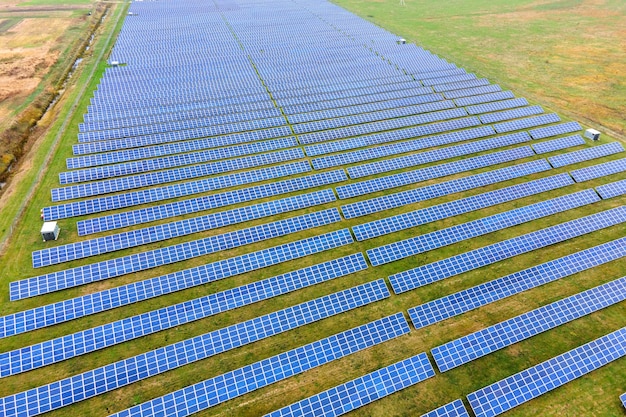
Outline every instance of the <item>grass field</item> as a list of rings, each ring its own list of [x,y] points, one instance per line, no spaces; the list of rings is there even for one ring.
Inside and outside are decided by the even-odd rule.
[[[518,39],[528,23],[490,24],[489,15],[511,14],[511,2],[460,1],[451,3],[407,0],[406,9],[399,9],[395,1],[377,2],[339,1],[342,6],[475,72],[548,109],[556,109],[565,117],[572,115],[583,123],[589,120],[619,132],[625,126],[616,111],[626,95],[620,87],[603,89],[603,100],[596,96],[585,118],[578,117],[587,87],[571,82],[554,84],[566,77],[565,52],[558,60],[554,54],[548,58],[557,72],[550,76],[533,62],[515,65],[515,48],[500,45],[522,45],[549,53],[557,42],[579,32],[547,37],[552,47],[542,44],[542,25],[532,25],[535,38],[524,43]],[[626,235],[623,224],[513,258],[381,301],[342,315],[336,316],[160,375],[47,414],[51,416],[103,416],[219,374],[373,320],[510,273]],[[0,315],[3,315],[285,243],[396,214],[617,158],[622,154],[551,171],[360,218],[137,273],[16,302],[9,302],[8,283],[27,277],[112,258],[303,214],[312,210],[303,210],[175,239],[38,270],[31,269],[31,251],[46,247],[39,238],[39,209],[50,204],[50,189],[58,187],[58,172],[63,172],[89,99],[90,93],[80,98],[75,113],[69,113],[72,102],[68,97],[59,119],[73,114],[67,129],[18,225],[0,262]],[[500,301],[399,338],[246,395],[196,415],[202,416],[251,416],[260,415],[461,336],[564,297],[621,277],[626,271],[625,258]],[[144,337],[3,380],[0,391],[3,396],[61,379],[105,364],[353,286],[502,240],[624,204],[624,198],[607,200],[497,232],[341,278]],[[417,416],[482,387],[626,325],[626,303],[623,302],[442,374],[350,414],[356,416]],[[616,180],[626,179],[626,172],[507,203],[293,261],[47,328],[0,340],[0,351],[7,351],[258,280],[385,244]],[[624,414],[617,396],[626,391],[626,357],[512,411],[505,416],[527,417],[532,416],[552,417],[573,416],[616,417]],[[3,208],[3,213],[14,213],[27,192],[28,180],[32,180],[61,124],[58,120],[24,173],[25,179]],[[551,11],[585,6],[584,2],[533,3],[516,1],[517,7],[550,19]],[[76,232],[76,218],[60,221],[62,232],[57,245],[83,240]],[[77,84],[89,82],[87,91],[94,90],[105,66],[103,62],[90,62],[98,68],[90,82],[84,69]],[[493,26],[500,43],[483,39],[482,48],[475,44],[478,38],[486,37]],[[11,214],[0,218],[0,233],[6,233],[12,221]],[[105,23],[104,32],[118,30],[111,19]],[[105,36],[100,36],[94,50],[106,48]],[[336,202],[316,207],[315,211],[340,205]],[[619,12],[621,2],[606,3]],[[615,137],[604,135],[601,143],[613,141]],[[573,71],[585,75],[584,64]],[[386,194],[381,192],[347,202]],[[520,47],[518,58],[528,54]],[[592,74],[601,69],[588,65]],[[485,27],[475,28],[478,18]],[[616,21],[606,27],[612,33]],[[416,187],[407,185],[393,192]],[[543,31],[552,26],[544,21]]]

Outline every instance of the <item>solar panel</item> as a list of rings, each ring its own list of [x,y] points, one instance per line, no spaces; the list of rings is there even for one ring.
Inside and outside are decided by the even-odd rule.
[[[621,206],[616,208],[600,212],[543,229],[502,241],[429,264],[395,274],[389,277],[392,287],[397,294],[403,292],[438,281],[521,254],[525,253],[615,225],[620,224],[626,221],[626,206]]]
[[[587,142],[579,135],[573,135],[565,137],[551,140],[534,144],[531,145],[537,154],[541,154],[555,151],[577,146],[583,145]]]
[[[458,192],[478,188],[489,184],[493,184],[522,176],[549,170],[551,168],[545,159],[525,163],[468,176],[397,193],[345,205],[341,207],[343,214],[346,219],[363,216],[382,211]]]
[[[574,184],[570,176],[565,173],[523,183],[445,203],[390,217],[378,219],[364,224],[360,224],[352,227],[353,232],[357,240],[361,241],[403,230],[446,218],[499,204],[532,195]]]
[[[525,132],[519,132],[513,134],[486,139],[428,151],[385,160],[357,166],[351,167],[347,169],[348,173],[351,178],[357,178],[400,169],[467,155],[512,145],[524,143],[530,140],[530,136]],[[318,169],[316,162],[320,161],[313,158],[312,162],[315,169]],[[336,165],[345,165],[344,161],[338,161]],[[331,156],[325,158],[340,158],[340,156]]]
[[[467,396],[473,410],[477,417],[495,416],[500,414],[584,375],[626,355],[626,327],[548,360],[472,393]]]
[[[625,158],[615,160],[582,168],[570,171],[570,173],[576,182],[582,182],[598,178],[604,177],[609,175],[626,171],[626,158]]]
[[[613,142],[605,144],[554,156],[548,158],[549,162],[556,168],[565,166],[581,162],[599,158],[618,153],[623,152],[624,148],[622,144],[618,142]]]
[[[268,414],[264,417],[296,417],[339,416],[418,383],[436,375],[425,353],[420,354],[377,370],[373,372],[322,392]]]
[[[488,85],[488,86],[448,91],[443,94],[446,99],[455,99],[456,106],[464,106],[472,104],[476,104],[514,98],[514,96],[510,91],[502,92],[500,85]]]
[[[141,271],[173,263],[278,237],[338,222],[342,220],[337,207],[325,210],[306,214],[248,228],[169,246],[162,247],[148,251],[50,273],[34,277],[12,282],[10,286],[11,291],[17,293],[28,293],[32,296],[47,293],[51,290],[56,291]],[[73,253],[60,253],[61,258],[45,259],[33,256],[34,267],[45,264],[59,263],[67,261],[65,254],[74,257]]]
[[[466,409],[461,400],[456,400],[432,411],[421,416],[422,417],[470,417]]]
[[[588,189],[579,192],[558,197],[474,220],[420,235],[404,240],[369,249],[366,252],[373,266],[377,266],[399,260],[438,248],[514,226],[596,202],[601,200],[593,189]]]
[[[8,376],[44,366],[141,337],[150,334],[274,297],[360,271],[368,268],[365,259],[360,252],[352,255],[234,288],[148,312],[22,348],[0,354],[0,376]],[[73,316],[65,317],[63,321],[71,320]]]
[[[612,241],[550,261],[523,270],[443,297],[409,309],[408,311],[414,326],[418,329],[464,313],[496,301],[542,285],[609,262],[626,256],[626,237]]]
[[[524,107],[508,110],[483,114],[479,116],[481,122],[486,124],[500,122],[506,120],[530,116],[532,115],[543,114],[543,109],[539,106],[531,106],[527,107]]]
[[[559,116],[553,113],[543,115],[516,120],[500,123],[493,125],[494,129],[499,133],[503,133],[512,131],[516,130],[527,129],[527,128],[551,123],[559,122],[560,120]]]
[[[0,329],[4,329],[0,337],[4,337],[44,327],[156,297],[200,285],[217,280],[242,274],[346,245],[354,243],[348,229],[340,230],[238,256],[206,265],[93,293],[5,316],[0,318]]]
[[[39,403],[51,404],[49,410],[60,408],[71,404],[182,366],[303,326],[380,300],[390,296],[384,281],[381,279],[274,312],[172,344],[85,372],[81,374],[28,390],[24,392],[0,398],[0,407],[9,415],[19,408],[21,413],[30,416],[40,414]],[[367,347],[408,332],[408,324],[400,312],[398,315],[389,317],[349,331],[341,341],[348,351],[352,349],[360,350],[363,342]],[[26,399],[27,410],[22,410],[17,399]],[[55,404],[55,400],[58,396],[63,399]]]
[[[435,92],[444,92],[454,90],[464,89],[468,88],[484,86],[489,85],[489,81],[486,79],[477,79],[473,80],[442,84],[433,86]]]
[[[466,107],[466,110],[469,114],[473,115],[490,112],[525,106],[529,105],[528,101],[524,98],[518,98],[516,99],[511,99],[493,102],[490,102],[485,104],[471,105]]]
[[[625,393],[621,395],[620,398],[621,401],[623,406],[626,408],[626,393]]]
[[[524,146],[507,150],[495,152],[464,159],[391,175],[376,178],[364,181],[352,183],[336,187],[337,193],[340,199],[345,199],[403,186],[472,170],[528,157],[534,156],[534,153],[529,146]]]
[[[612,198],[626,194],[626,180],[622,180],[595,187],[600,196],[604,199]]]
[[[440,371],[444,372],[508,346],[602,309],[626,299],[626,277],[624,277],[563,299],[462,337],[432,349],[432,355]]]
[[[583,130],[578,122],[573,121],[557,125],[549,126],[531,130],[529,132],[534,139],[540,139],[552,136],[574,132]]]

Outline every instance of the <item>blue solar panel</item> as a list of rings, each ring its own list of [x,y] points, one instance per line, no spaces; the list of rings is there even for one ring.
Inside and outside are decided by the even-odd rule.
[[[471,221],[410,238],[367,250],[368,257],[373,266],[377,266],[399,260],[404,258],[486,234],[524,223],[596,202],[601,200],[593,189],[588,189],[579,192],[562,196]]]
[[[622,223],[626,221],[626,206],[621,206],[616,208],[597,213],[506,240],[502,241],[429,264],[395,274],[389,277],[392,287],[397,294],[403,292],[438,281],[515,256],[567,240],[579,236]]]
[[[419,169],[348,184],[336,187],[340,199],[345,199],[412,184],[421,182],[432,179],[452,175],[519,159],[530,157],[535,155],[529,145],[517,148],[495,152]]]
[[[357,178],[387,172],[438,161],[495,149],[507,146],[523,143],[530,141],[530,136],[525,132],[520,132],[512,134],[486,139],[428,151],[352,167],[347,169],[348,173],[351,178]],[[316,165],[317,160],[313,159],[314,169],[319,169]],[[330,156],[325,158],[337,158],[342,155],[337,156]],[[343,161],[336,164],[343,165]]]
[[[620,398],[621,401],[623,406],[626,408],[626,393],[625,393],[621,395]]]
[[[561,174],[523,183],[445,203],[390,217],[380,219],[351,227],[358,241],[369,239],[450,217],[521,198],[574,184],[573,179],[566,173]]]
[[[570,171],[570,173],[576,182],[582,182],[598,178],[602,178],[609,175],[626,171],[626,158],[625,158],[615,160],[582,168]]]
[[[155,310],[29,346],[0,354],[0,377],[8,376],[44,366],[141,337],[150,334],[204,318],[303,288],[344,276],[366,269],[367,265],[364,257],[360,252],[352,255],[227,290]],[[38,328],[44,327],[45,316],[38,318]],[[63,321],[72,320],[73,316],[65,316]],[[7,335],[6,328],[2,334]]]
[[[466,409],[461,400],[456,400],[432,411],[421,416],[422,417],[470,417]]]
[[[606,263],[626,256],[626,238],[622,238],[537,265],[526,269],[426,303],[412,308],[408,310],[413,324],[418,329],[464,313],[496,301],[542,285]]]
[[[622,144],[618,142],[613,142],[605,144],[554,156],[548,158],[549,162],[556,168],[603,157],[617,153],[624,152],[624,148]]]
[[[474,115],[484,113],[491,112],[513,108],[525,106],[529,105],[528,101],[524,98],[519,98],[515,99],[511,99],[475,105],[467,106],[466,109],[469,114]]]
[[[435,92],[444,92],[454,90],[464,89],[483,86],[489,85],[489,81],[486,79],[475,79],[475,80],[456,82],[444,84],[437,85],[433,86]]]
[[[20,393],[0,398],[0,406],[9,415],[19,408],[23,415],[33,416],[40,413],[39,403],[51,404],[49,410],[63,407],[71,404],[162,373],[277,334],[381,300],[389,296],[389,292],[382,279],[319,298],[275,312],[172,344],[85,372],[78,375]],[[355,351],[409,332],[408,324],[400,312],[395,316],[391,316],[346,332],[334,343],[328,343],[331,351],[346,352],[342,349],[336,347],[338,342],[348,351]],[[27,410],[21,410],[18,399],[25,398],[29,405]],[[59,396],[64,399],[55,403],[55,398]]]
[[[101,231],[109,230],[197,212],[255,200],[261,198],[270,197],[344,181],[348,178],[343,170],[336,170],[303,177],[299,177],[248,188],[239,189],[161,205],[85,220],[78,222],[78,229],[81,234],[86,230]],[[98,200],[87,200],[67,211],[54,208],[63,206],[48,207],[43,209],[44,219],[71,217],[111,209],[106,207],[91,205]],[[159,195],[151,197],[158,199]]]
[[[579,135],[573,135],[565,137],[551,140],[534,144],[531,145],[537,154],[541,154],[555,151],[577,146],[583,145],[587,142]]]
[[[553,113],[547,114],[533,117],[505,122],[499,123],[493,125],[494,129],[499,133],[503,133],[512,131],[516,130],[527,129],[527,128],[551,123],[559,122],[560,120],[559,116]]]
[[[626,327],[618,330],[542,363],[469,394],[468,399],[476,417],[492,417],[500,414],[584,375],[626,355]]]
[[[311,167],[306,160],[279,166],[274,166],[248,171],[208,178],[192,182],[180,183],[163,187],[149,189],[129,193],[123,197],[118,195],[114,196],[102,197],[98,204],[115,208],[124,207],[123,199],[141,201],[143,197],[149,201],[152,199],[162,200],[183,195],[190,195],[199,193],[203,191],[224,188],[234,185],[247,184],[286,175],[296,174],[310,171]],[[103,181],[78,184],[69,187],[52,189],[52,201],[61,201],[112,193],[197,178],[217,174],[212,170],[220,170],[225,164],[207,166],[195,166],[166,171],[162,171],[146,174],[135,175],[128,177],[108,179]],[[272,161],[273,157],[265,158],[266,165],[300,158],[297,152],[291,155],[276,155],[277,159]]]
[[[626,180],[622,180],[595,187],[600,196],[604,199],[606,199],[624,195],[626,194]]]
[[[531,130],[529,132],[533,139],[540,139],[557,135],[580,131],[582,128],[578,122],[573,121],[557,125],[554,125]]]
[[[397,193],[345,205],[341,207],[344,217],[348,219],[363,216],[374,213],[454,193],[469,190],[523,176],[552,169],[546,160],[538,160],[526,163],[498,169],[483,173],[468,176]]]
[[[500,91],[500,86],[491,86],[487,87],[478,87],[484,89],[488,88],[497,92],[492,92],[480,90],[477,95],[469,94],[463,94],[457,97],[450,97],[454,91],[445,93],[447,98],[455,98],[454,102],[455,102],[457,106],[466,106],[494,102],[498,100],[506,100],[516,98],[511,91]],[[471,110],[467,109],[468,113]]]
[[[156,297],[217,280],[242,274],[346,245],[354,243],[348,228],[337,231],[238,256],[199,267],[109,289],[5,316],[0,318],[1,329],[0,338],[44,327]]]
[[[331,188],[315,192],[238,208],[226,211],[130,231],[35,251],[32,255],[34,268],[125,249],[174,238],[256,219],[289,212],[335,201],[336,197]]]
[[[490,123],[494,123],[506,120],[530,116],[532,115],[543,114],[543,109],[539,106],[531,106],[527,107],[524,107],[508,110],[497,112],[483,114],[479,116],[481,122],[486,124]]]
[[[510,345],[531,337],[624,300],[626,296],[626,277],[618,279],[547,305],[452,341],[432,349],[432,355],[440,371],[445,372]]]
[[[264,417],[297,417],[339,416],[392,394],[436,375],[425,352],[377,370],[373,372],[322,392],[268,414]]]
[[[334,223],[342,220],[337,207],[325,210],[306,214],[248,228],[169,246],[162,247],[148,251],[50,273],[10,283],[11,292],[23,294],[27,293],[33,296],[124,275],[190,259],[221,251],[230,249]],[[75,255],[70,253],[59,253],[60,258],[45,259],[33,256],[34,267],[56,263],[65,262],[68,254],[70,259]],[[36,255],[57,255],[57,253],[39,253]]]

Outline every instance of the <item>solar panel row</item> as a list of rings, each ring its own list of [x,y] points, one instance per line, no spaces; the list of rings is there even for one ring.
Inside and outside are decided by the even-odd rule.
[[[468,399],[476,417],[492,417],[500,414],[584,375],[626,355],[626,327],[614,332],[534,366],[479,390],[469,394]]]
[[[462,337],[432,349],[432,355],[440,371],[445,372],[510,345],[594,312],[620,302],[626,299],[626,276],[563,299]]]
[[[437,85],[433,87],[436,92],[444,92],[454,90],[484,86],[489,85],[489,81],[486,79],[475,79],[477,80],[464,81],[445,84]]]
[[[150,334],[187,323],[250,304],[366,269],[367,265],[362,254],[358,253],[349,256],[227,290],[130,317],[110,323],[0,354],[0,377],[8,376],[44,366],[141,337]]]
[[[9,416],[20,408],[20,415],[33,416],[77,402],[179,367],[292,329],[378,301],[390,295],[382,279],[377,281],[322,297],[285,309],[175,343],[82,373],[78,375],[28,390],[24,392],[0,398],[0,408]],[[364,342],[366,347],[408,332],[408,324],[400,313],[400,317],[392,316],[350,331],[334,344],[329,344],[332,350],[341,342],[340,352],[361,350]],[[280,366],[280,362],[271,362],[273,368]]]
[[[531,130],[529,132],[534,139],[541,139],[562,134],[581,131],[582,129],[578,122],[573,121],[561,124],[549,126]]]
[[[441,229],[428,233],[367,250],[366,252],[373,266],[377,266],[392,262],[445,246],[528,222],[599,201],[599,195],[592,189],[588,189],[579,192],[562,196],[532,204],[460,224]]]
[[[204,238],[133,254],[109,260],[102,261],[12,282],[9,290],[16,293],[27,293],[33,295],[39,295],[49,292],[48,288],[56,291],[158,267],[213,253],[238,247],[342,221],[337,207],[325,210],[306,214],[277,221]],[[64,253],[60,253],[61,259],[33,259],[34,262],[48,263],[56,263],[65,262]],[[70,258],[74,256],[73,252],[68,254]]]
[[[506,120],[513,119],[535,115],[543,113],[543,109],[539,106],[529,106],[508,110],[483,114],[479,116],[481,122],[486,124],[500,122]]]
[[[618,142],[612,142],[606,144],[558,155],[553,156],[548,158],[549,162],[556,168],[603,157],[619,153],[624,152],[624,148],[622,144]]]
[[[596,187],[596,190],[603,199],[613,198],[614,197],[624,195],[626,194],[626,180],[621,180]]]
[[[409,309],[408,311],[414,326],[418,329],[464,313],[496,301],[562,278],[599,266],[626,256],[626,238],[621,238],[555,259],[461,291],[443,297]]]
[[[537,154],[541,154],[555,151],[577,146],[584,145],[585,143],[584,139],[579,135],[574,135],[538,143],[531,145]]]
[[[461,400],[456,400],[421,416],[422,417],[470,417],[466,409]]]
[[[517,133],[471,142],[444,148],[441,148],[380,161],[351,167],[347,169],[348,173],[351,178],[358,178],[367,176],[396,170],[457,157],[469,155],[480,152],[523,143],[530,141],[530,136],[525,132],[517,132]],[[315,158],[312,162],[315,169],[317,169]]]
[[[522,183],[496,190],[444,203],[410,212],[400,214],[395,216],[378,219],[370,222],[353,226],[352,229],[357,241],[361,241],[392,233],[435,221],[455,216],[532,195],[574,184],[573,179],[566,173],[556,175]]]
[[[514,108],[521,107],[529,105],[528,101],[524,98],[518,98],[516,99],[509,99],[500,101],[492,102],[484,104],[472,105],[466,107],[466,111],[471,115],[477,115],[483,113],[485,113]]]
[[[111,417],[140,417],[168,415],[186,416],[211,407],[236,397],[309,370],[343,357],[408,333],[409,329],[404,317],[399,313],[297,348],[263,360],[236,370],[214,377],[112,415]]]
[[[296,417],[339,416],[418,383],[436,375],[425,353],[420,354],[385,367],[363,376],[302,400],[266,415],[265,417]]]
[[[7,328],[5,336],[32,330],[119,307],[200,285],[217,280],[242,274],[343,246],[354,242],[347,228],[337,231],[273,247],[171,274],[96,292],[17,313],[0,318],[1,328]]]
[[[331,188],[311,193],[298,195],[278,200],[273,200],[255,205],[242,207],[226,211],[130,231],[40,250],[33,252],[32,257],[35,267],[47,266],[61,262],[88,257],[174,238],[247,221],[315,206],[337,200]]]
[[[576,182],[582,182],[598,178],[602,178],[609,175],[626,171],[626,158],[625,158],[615,160],[578,169],[570,171],[570,173]]]
[[[336,187],[337,193],[340,199],[345,199],[403,186],[421,182],[428,180],[465,172],[480,168],[487,167],[519,159],[531,157],[535,155],[530,146],[525,146],[491,153],[418,169],[385,176],[359,182],[350,183]]]
[[[499,123],[493,125],[494,129],[499,133],[503,133],[512,131],[516,130],[527,129],[527,128],[552,123],[559,122],[560,120],[559,116],[553,113],[552,114],[548,114],[522,119]]]
[[[443,94],[446,99],[455,99],[456,106],[465,106],[474,104],[478,104],[495,101],[514,98],[514,95],[510,91],[502,92],[500,85],[490,85],[482,87],[469,88],[452,91],[448,91]]]
[[[397,294],[403,292],[438,281],[521,254],[525,253],[615,225],[620,224],[626,221],[626,206],[622,206],[600,212],[502,241],[429,264],[395,274],[389,277],[392,287]]]
[[[552,169],[546,160],[538,160],[498,169],[482,173],[429,185],[414,189],[400,192],[341,206],[342,213],[346,219],[363,216],[374,213],[454,193],[469,190],[535,173],[546,171]]]

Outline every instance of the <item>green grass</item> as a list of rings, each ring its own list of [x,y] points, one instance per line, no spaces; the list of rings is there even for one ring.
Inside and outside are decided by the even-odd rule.
[[[200,361],[48,414],[52,416],[104,416],[188,385],[318,339],[530,266],[624,236],[626,230],[620,225],[539,250],[399,295],[371,305]],[[626,260],[622,259],[526,292],[410,334],[262,389],[198,414],[202,416],[251,416],[263,414],[346,381],[486,326],[624,275]],[[8,302],[8,282],[35,275],[138,252],[136,248],[34,271],[30,266],[30,252],[47,246],[39,238],[39,209],[51,204],[49,190],[58,186],[58,173],[65,170],[65,159],[71,155],[71,146],[76,143],[77,126],[88,104],[89,93],[80,99],[74,114],[66,107],[51,132],[37,150],[34,167],[41,166],[64,117],[72,117],[46,172],[16,229],[6,253],[0,260],[0,314],[6,314],[250,252],[396,214],[613,159],[618,159],[617,155],[412,205],[295,234],[88,285],[17,302]],[[124,358],[353,286],[502,240],[623,204],[624,198],[604,201],[490,234],[365,271],[194,322],[3,380],[0,397],[47,383]],[[621,303],[507,348],[410,388],[354,412],[355,416],[416,416],[507,376],[626,325],[626,303]],[[52,327],[0,340],[1,351],[10,350],[272,276],[427,232],[616,180],[626,178],[625,173],[526,198],[326,252],[149,300],[120,309],[104,312]],[[626,361],[621,359],[589,375],[515,409],[506,416],[591,416],[614,417],[623,413],[617,396],[626,390]],[[341,205],[337,202],[326,205],[140,247],[143,251]],[[6,232],[35,175],[33,170],[0,219],[0,231]],[[76,235],[76,219],[61,220],[61,237],[55,245],[84,240]],[[476,13],[490,3],[457,2],[458,15]],[[100,62],[87,91],[93,90],[105,66]],[[87,83],[90,61],[86,63],[75,84]],[[434,4],[427,12],[434,16],[445,12],[445,6]],[[106,36],[101,36],[94,50],[102,50]],[[507,4],[497,2],[492,8],[505,11]],[[413,185],[392,190],[399,191],[417,187]],[[68,107],[74,99],[71,94],[66,100]],[[615,139],[605,135],[602,143]],[[348,202],[373,197],[369,195]]]

